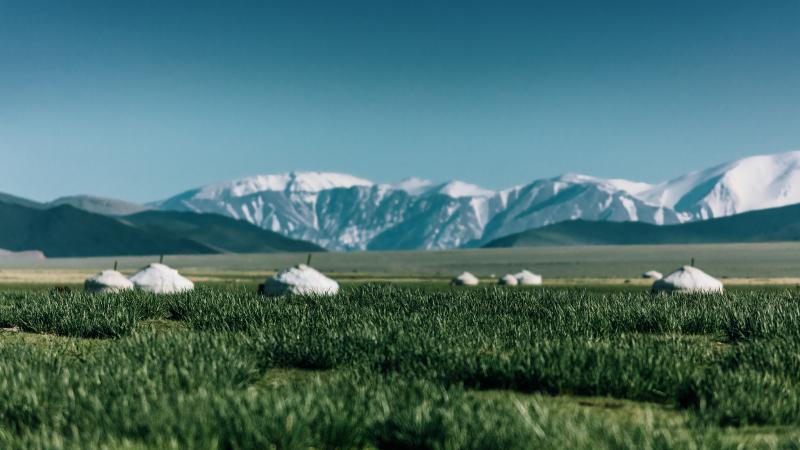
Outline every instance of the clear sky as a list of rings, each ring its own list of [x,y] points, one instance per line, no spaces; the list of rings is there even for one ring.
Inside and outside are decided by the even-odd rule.
[[[304,170],[343,171],[385,183],[413,175],[435,180],[460,179],[496,189],[569,172],[654,182],[745,155],[800,150],[800,1],[519,1],[261,1],[88,1],[0,0],[0,190],[44,201],[65,194],[89,193],[138,201],[160,199],[203,184],[252,174]]]

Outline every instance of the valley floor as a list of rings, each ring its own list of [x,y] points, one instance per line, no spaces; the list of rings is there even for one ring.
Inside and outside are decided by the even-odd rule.
[[[489,283],[506,273],[515,273],[525,269],[543,275],[546,285],[623,285],[646,286],[650,281],[639,278],[646,270],[656,270],[666,274],[694,259],[697,266],[729,285],[800,285],[800,242],[762,244],[663,245],[643,246],[576,246],[438,251],[323,253],[312,253],[312,266],[340,281],[351,282],[445,283],[461,271],[469,271]],[[295,253],[268,253],[270,254],[180,255],[166,255],[165,263],[179,270],[194,281],[213,283],[256,285],[272,274],[287,267],[306,262],[308,255]],[[0,260],[0,288],[13,284],[81,284],[86,277],[117,264],[122,273],[131,274],[159,257],[54,258],[36,262]]]

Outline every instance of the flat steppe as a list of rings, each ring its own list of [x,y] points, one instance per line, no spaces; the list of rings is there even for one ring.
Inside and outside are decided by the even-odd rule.
[[[649,283],[638,278],[645,270],[657,270],[665,274],[695,259],[696,265],[729,285],[775,284],[792,285],[800,283],[800,243],[625,246],[572,246],[507,249],[484,249],[437,251],[318,253],[312,254],[312,266],[342,281],[444,282],[462,271],[468,271],[488,281],[493,277],[526,269],[544,275],[545,284],[560,285],[628,284],[641,285]],[[254,283],[283,268],[306,261],[307,255],[294,253],[272,253],[268,254],[180,255],[165,255],[165,262],[196,281]],[[0,283],[80,283],[90,274],[113,266],[116,261],[121,272],[129,274],[150,262],[158,261],[159,255],[142,257],[53,258],[37,262],[0,260]]]

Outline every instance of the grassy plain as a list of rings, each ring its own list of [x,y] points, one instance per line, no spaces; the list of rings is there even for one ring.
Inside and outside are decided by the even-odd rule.
[[[487,280],[494,276],[526,269],[542,274],[547,285],[587,285],[622,284],[643,284],[639,277],[642,272],[652,269],[667,273],[695,258],[697,266],[729,284],[770,284],[795,285],[800,283],[800,243],[768,243],[763,244],[660,245],[648,246],[589,246],[439,251],[316,253],[312,255],[312,265],[342,281],[442,282],[463,271],[469,271]],[[289,266],[306,261],[307,254],[287,253],[180,256],[168,255],[164,261],[196,281],[218,283],[259,283],[268,275]],[[56,258],[38,262],[16,262],[0,259],[0,284],[16,283],[23,284],[81,283],[86,277],[102,269],[113,267],[115,260],[123,273],[131,273],[150,262],[158,260],[158,256],[146,257],[72,258]]]
[[[103,297],[49,292],[54,284],[78,287],[88,275],[117,263],[127,275],[158,257],[54,259],[33,263],[0,262],[0,448],[219,449],[280,448],[800,448],[800,335],[799,244],[735,244],[727,245],[575,247],[420,252],[313,254],[312,264],[341,281],[345,289],[338,297],[264,299],[254,295],[255,285],[280,268],[305,261],[306,254],[167,256],[166,261],[200,285],[195,293],[160,297],[139,293]],[[646,268],[667,272],[695,257],[697,265],[726,282],[726,295],[657,297],[647,294],[648,281],[637,278]],[[466,269],[484,278],[526,268],[545,275],[544,288],[449,288],[450,276]]]
[[[800,443],[800,330],[800,298],[794,290],[736,291],[720,296],[652,296],[641,291],[604,292],[584,289],[520,289],[506,288],[446,289],[367,284],[348,286],[338,297],[263,299],[244,287],[202,288],[192,293],[162,297],[138,293],[97,296],[14,290],[0,294],[0,448],[205,448],[210,449],[275,448],[797,448]]]

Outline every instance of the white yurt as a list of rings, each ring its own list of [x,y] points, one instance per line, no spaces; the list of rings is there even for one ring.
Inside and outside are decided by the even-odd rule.
[[[542,279],[541,275],[535,274],[527,270],[522,270],[522,271],[514,275],[517,280],[519,285],[542,285]]]
[[[506,274],[498,279],[498,284],[501,285],[515,286],[518,285],[518,281],[516,277],[515,276],[510,274]]]
[[[158,294],[168,294],[193,290],[194,286],[193,282],[180,275],[178,271],[160,263],[151,263],[129,278],[130,280],[137,289]]]
[[[452,278],[451,284],[454,285],[475,286],[479,284],[479,278],[468,272],[464,272],[459,275],[453,279]]]
[[[691,266],[683,266],[674,272],[661,279],[657,280],[653,283],[652,289],[652,293],[671,292],[696,293],[723,293],[723,284],[718,280],[707,274],[698,268]]]
[[[339,292],[339,284],[333,280],[311,267],[304,264],[300,264],[296,266],[286,269],[267,279],[263,287],[262,294],[269,296],[278,296],[287,294],[300,295],[333,295]]]
[[[131,289],[133,289],[134,286],[132,282],[119,272],[115,270],[103,270],[103,271],[85,280],[84,285],[85,291],[91,293],[113,293]]]
[[[653,270],[649,270],[649,271],[644,272],[641,277],[645,279],[649,279],[658,280],[662,278],[663,278],[663,274],[657,271]]]

